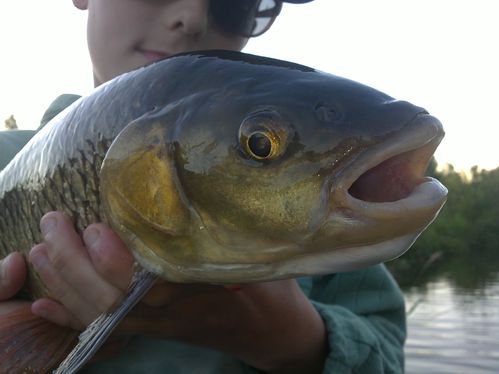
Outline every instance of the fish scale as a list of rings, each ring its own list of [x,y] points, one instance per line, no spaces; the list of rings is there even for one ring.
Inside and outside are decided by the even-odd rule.
[[[40,218],[47,212],[56,210],[63,211],[73,220],[76,229],[80,232],[91,223],[102,222],[103,218],[100,208],[100,199],[98,189],[98,173],[105,153],[97,155],[92,146],[91,151],[94,156],[91,161],[82,156],[89,152],[82,151],[80,159],[55,168],[52,174],[39,178],[41,182],[31,180],[23,185],[22,181],[16,188],[1,192],[0,211],[5,213],[0,216],[0,255],[5,256],[14,250],[20,251],[26,255],[35,244],[43,241],[39,227]],[[44,288],[40,286],[40,280],[33,276],[27,286],[31,291],[34,298],[45,297],[49,295]],[[8,178],[10,174],[6,174],[3,178]],[[37,188],[29,188],[30,184]],[[103,151],[106,147],[101,147]]]

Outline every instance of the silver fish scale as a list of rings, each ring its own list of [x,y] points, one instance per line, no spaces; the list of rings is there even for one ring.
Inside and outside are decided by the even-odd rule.
[[[101,140],[98,145],[87,141],[89,149],[79,151],[79,158],[74,158],[62,165],[58,165],[52,169],[52,175],[38,180],[25,181],[9,191],[0,191],[0,252],[0,257],[4,257],[15,250],[27,254],[34,244],[43,241],[39,227],[39,221],[45,213],[56,210],[63,211],[72,219],[76,228],[80,233],[89,224],[102,221],[103,217],[100,211],[99,180],[99,172],[105,153],[109,146],[109,141]],[[28,286],[31,296],[37,297],[46,296],[46,292],[36,277],[32,277]]]

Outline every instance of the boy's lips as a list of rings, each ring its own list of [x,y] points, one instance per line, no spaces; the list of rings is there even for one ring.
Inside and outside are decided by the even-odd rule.
[[[160,60],[169,57],[170,55],[169,53],[157,50],[141,49],[139,47],[139,52],[146,58],[148,62],[152,62]]]

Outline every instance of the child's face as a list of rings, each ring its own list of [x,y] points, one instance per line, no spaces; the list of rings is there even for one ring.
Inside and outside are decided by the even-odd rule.
[[[239,50],[243,48],[248,39],[234,35],[230,35],[220,31],[210,18],[208,10],[210,0],[73,0],[74,5],[80,9],[88,9],[88,28],[87,33],[89,50],[94,72],[94,80],[96,86],[109,80],[121,74],[144,65],[155,60],[185,51],[207,49],[222,49]]]

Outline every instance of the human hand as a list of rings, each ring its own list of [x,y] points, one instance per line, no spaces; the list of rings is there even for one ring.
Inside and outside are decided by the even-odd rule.
[[[0,261],[0,315],[6,314],[19,307],[24,306],[29,304],[29,302],[20,300],[11,300],[21,288],[25,281],[26,275],[26,267],[23,256],[19,252],[14,252]]]
[[[268,372],[283,373],[308,373],[321,372],[327,353],[327,339],[323,321],[294,280],[286,280],[274,282],[244,285],[238,291],[232,291],[222,286],[208,285],[160,283],[155,285],[139,304],[118,327],[118,332],[145,335],[157,338],[174,340],[215,349],[236,357],[249,365]]]
[[[220,350],[237,357],[248,364],[267,371],[281,372],[320,372],[324,362],[327,346],[324,325],[319,315],[293,280],[247,285],[235,293],[222,286],[162,283],[155,285],[142,301],[119,326],[113,337],[138,334],[176,340]],[[80,329],[89,324],[94,318],[114,305],[125,295],[132,272],[133,259],[119,238],[107,227],[101,224],[89,226],[84,233],[82,242],[68,218],[60,213],[50,213],[43,218],[42,227],[48,217],[56,219],[57,225],[51,232],[44,227],[45,243],[33,248],[30,258],[40,275],[59,303],[49,299],[36,300],[31,311],[61,325],[72,326]],[[91,229],[97,229],[100,233],[99,240],[91,244]]]
[[[47,298],[36,300],[32,306],[32,313],[60,325],[82,330],[92,322],[96,317],[105,312],[118,303],[126,295],[132,274],[133,258],[121,240],[110,228],[103,224],[93,224],[87,227],[83,233],[83,240],[75,230],[71,221],[66,215],[60,212],[49,212],[41,220],[41,228],[44,238],[44,242],[35,246],[30,252],[29,259],[54,298]]]

